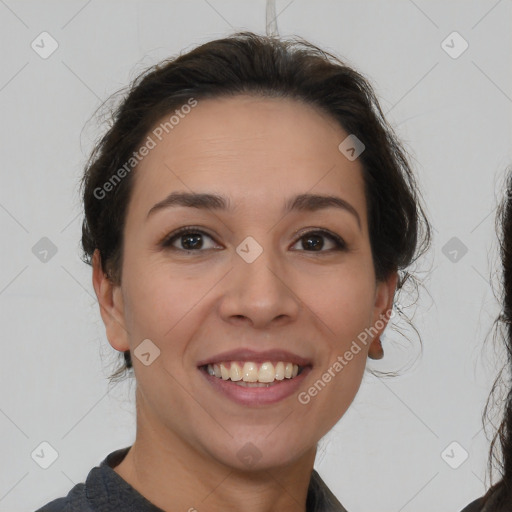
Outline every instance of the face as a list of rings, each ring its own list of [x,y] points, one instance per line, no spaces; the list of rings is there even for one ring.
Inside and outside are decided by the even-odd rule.
[[[201,101],[160,140],[133,172],[135,180],[124,231],[122,285],[110,288],[96,265],[94,282],[111,345],[118,350],[131,350],[137,385],[137,408],[150,428],[172,442],[185,443],[205,457],[236,468],[246,467],[245,452],[253,450],[254,467],[265,468],[289,463],[316,448],[316,444],[344,414],[359,388],[371,343],[371,335],[363,343],[361,334],[378,323],[373,335],[382,331],[386,322],[377,323],[392,305],[396,275],[383,282],[376,282],[370,245],[362,169],[359,161],[349,161],[337,147],[348,136],[334,120],[310,106],[291,99],[265,99],[249,96]],[[206,202],[205,196],[180,200],[176,193],[223,196]],[[310,196],[332,197],[331,202]],[[150,355],[137,357],[139,350]]]

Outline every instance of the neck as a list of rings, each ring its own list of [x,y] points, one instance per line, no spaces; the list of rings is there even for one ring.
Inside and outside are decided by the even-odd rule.
[[[150,502],[165,511],[181,510],[191,512],[205,510],[213,511],[240,510],[247,512],[269,512],[277,510],[281,512],[305,512],[307,494],[317,448],[311,449],[298,459],[287,465],[254,471],[243,471],[228,466],[196,450],[189,444],[168,430],[149,422],[143,411],[137,410],[137,437],[125,458],[114,470],[126,481]]]

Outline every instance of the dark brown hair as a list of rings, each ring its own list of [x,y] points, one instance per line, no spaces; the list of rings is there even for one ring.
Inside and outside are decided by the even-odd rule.
[[[497,483],[493,485],[482,499],[482,504],[490,502],[489,507],[493,512],[508,511],[512,502],[512,169],[507,175],[506,194],[498,208],[496,219],[502,270],[501,287],[498,298],[502,305],[500,314],[495,322],[495,334],[505,352],[505,358],[504,363],[493,385],[484,413],[484,419],[489,417],[497,402],[504,403],[504,408],[500,422],[491,443],[489,457],[489,467],[492,479],[493,463],[498,466],[501,478]]]
[[[112,178],[138,148],[158,120],[193,98],[197,100],[247,94],[271,97],[291,98],[315,106],[335,119],[348,134],[354,135],[366,146],[359,158],[363,168],[372,254],[377,279],[382,280],[398,269],[400,289],[409,276],[405,269],[428,247],[430,240],[430,227],[422,208],[415,181],[403,149],[384,117],[372,87],[364,77],[333,55],[300,38],[287,40],[242,31],[229,37],[209,42],[175,58],[171,58],[146,70],[133,81],[126,96],[113,114],[111,127],[94,148],[81,182],[85,214],[82,229],[82,244],[85,262],[90,264],[94,249],[100,249],[102,271],[116,284],[121,283],[124,221],[133,186],[133,172],[128,173],[105,198],[98,199],[96,191]],[[126,351],[124,365],[110,377],[115,379],[131,366],[130,354]]]

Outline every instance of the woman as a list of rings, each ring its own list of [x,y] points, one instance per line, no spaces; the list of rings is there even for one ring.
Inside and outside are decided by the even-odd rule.
[[[493,461],[497,461],[500,467],[501,479],[489,489],[487,493],[467,506],[462,512],[509,512],[512,508],[512,390],[510,386],[510,380],[503,379],[504,373],[510,379],[510,369],[512,365],[512,173],[509,173],[506,191],[506,195],[499,208],[497,217],[500,243],[500,249],[503,272],[502,283],[502,311],[496,322],[497,327],[501,328],[506,347],[507,361],[503,371],[495,381],[488,403],[487,412],[491,411],[489,405],[502,384],[507,386],[504,413],[502,420],[491,444],[489,461],[491,469]],[[501,452],[501,458],[495,453],[498,447]]]
[[[112,453],[66,496],[39,510],[107,510],[156,510],[345,511],[313,469],[317,443],[341,418],[358,392],[367,358],[383,357],[380,337],[392,313],[394,295],[408,275],[406,270],[428,244],[430,232],[404,152],[384,119],[372,89],[361,75],[309,43],[241,33],[205,44],[151,69],[137,80],[116,113],[113,125],[94,150],[83,179],[84,220],[82,241],[86,262],[92,263],[94,287],[110,345],[124,354],[124,366],[112,376],[116,378],[132,367],[136,378],[137,436],[133,445]]]

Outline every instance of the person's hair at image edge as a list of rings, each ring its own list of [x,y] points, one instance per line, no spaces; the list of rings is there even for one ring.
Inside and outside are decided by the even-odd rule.
[[[85,215],[82,227],[83,260],[91,266],[94,250],[99,249],[102,270],[114,284],[120,285],[122,270],[123,228],[133,186],[135,168],[120,181],[105,199],[98,199],[93,192],[101,187],[129,160],[158,120],[193,98],[198,101],[247,94],[265,97],[290,98],[315,106],[335,119],[347,133],[355,135],[366,146],[359,158],[363,168],[370,238],[376,277],[380,281],[395,271],[399,271],[398,291],[406,281],[415,278],[406,270],[430,245],[430,226],[421,203],[421,198],[404,149],[384,117],[373,89],[364,77],[335,56],[298,37],[289,39],[239,32],[228,37],[203,44],[186,53],[151,67],[138,76],[129,87],[128,93],[113,114],[112,125],[96,145],[89,159],[80,185]],[[132,367],[131,354],[125,351],[123,364],[109,377],[111,381],[120,379]]]
[[[505,195],[498,208],[496,218],[496,227],[498,234],[501,263],[501,284],[498,298],[501,305],[501,312],[495,322],[495,339],[506,352],[506,360],[494,383],[485,408],[483,416],[484,423],[488,420],[493,423],[492,418],[493,412],[498,404],[502,404],[502,416],[491,443],[489,455],[489,468],[492,480],[494,465],[499,469],[500,479],[492,486],[481,500],[480,505],[485,506],[492,512],[508,511],[512,502],[512,168],[508,170]]]

